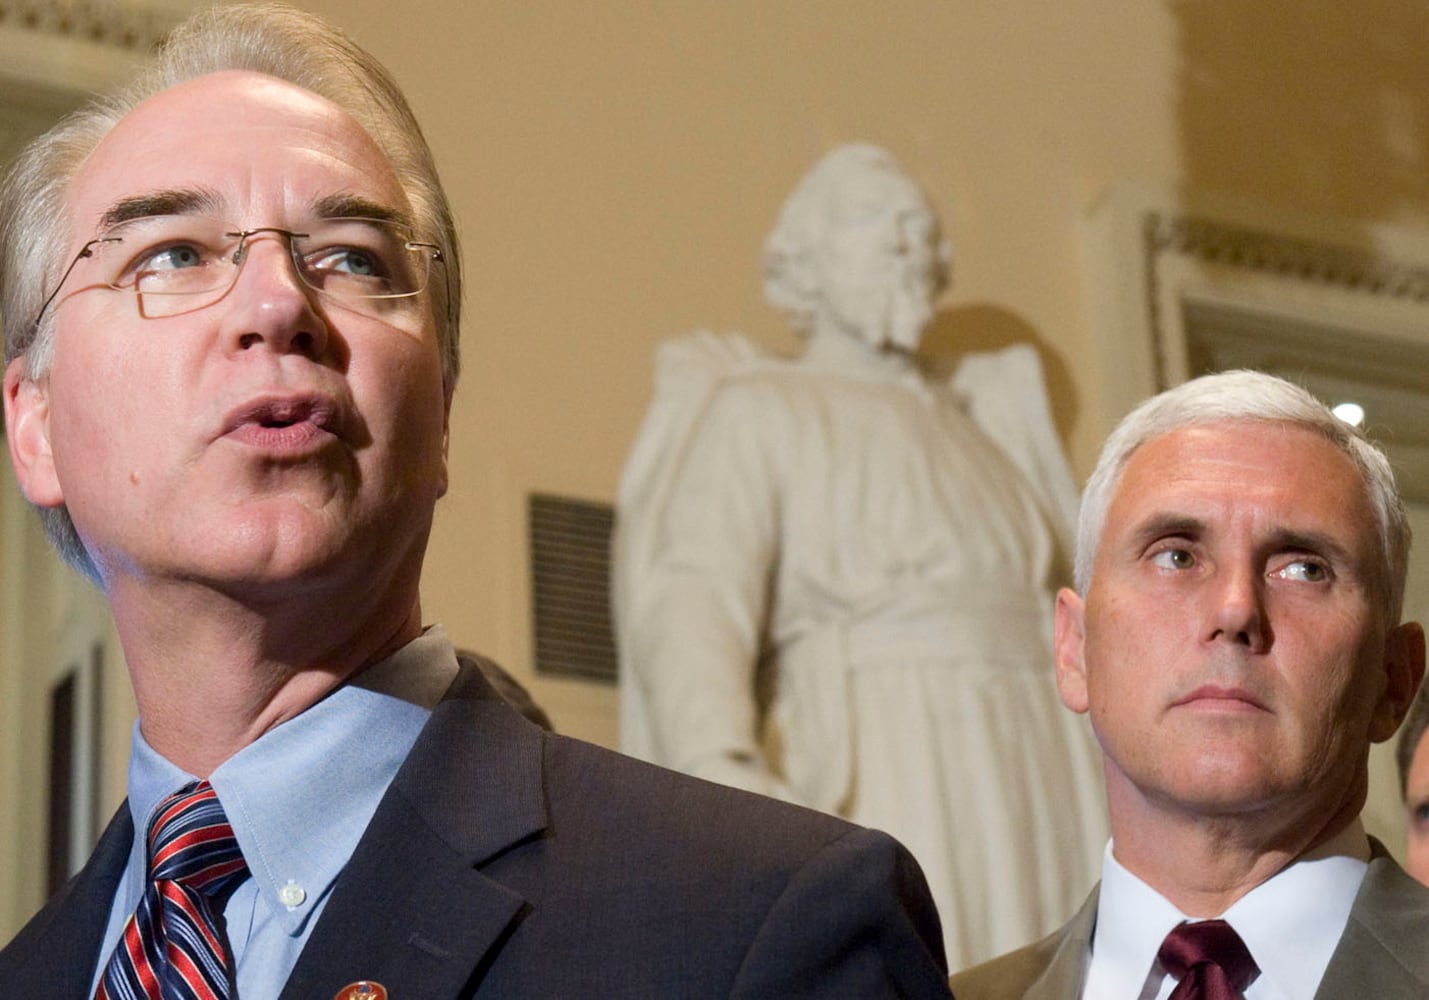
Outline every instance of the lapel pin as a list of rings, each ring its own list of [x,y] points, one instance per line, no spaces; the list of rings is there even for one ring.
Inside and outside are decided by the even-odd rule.
[[[356,982],[344,987],[335,995],[334,1000],[388,1000],[388,991],[383,985],[374,981],[364,981]]]

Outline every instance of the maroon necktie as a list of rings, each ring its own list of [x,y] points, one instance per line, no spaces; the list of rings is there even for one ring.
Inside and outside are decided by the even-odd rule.
[[[1207,920],[1196,922],[1182,922],[1167,935],[1157,955],[1161,965],[1178,983],[1168,1000],[1242,1000],[1244,990],[1259,970],[1239,934],[1224,920]]]

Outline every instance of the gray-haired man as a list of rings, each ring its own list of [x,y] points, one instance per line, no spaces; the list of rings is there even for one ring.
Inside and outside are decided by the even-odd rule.
[[[1084,495],[1079,528],[1077,590],[1059,593],[1055,641],[1059,690],[1067,708],[1089,713],[1103,751],[1112,836],[1099,888],[1069,924],[1045,940],[952,978],[960,1000],[994,997],[1063,998],[1408,998],[1429,995],[1429,895],[1366,837],[1358,818],[1366,794],[1368,747],[1393,735],[1425,670],[1424,630],[1399,621],[1410,536],[1385,456],[1301,389],[1270,375],[1232,371],[1195,380],[1143,403],[1111,435]]]

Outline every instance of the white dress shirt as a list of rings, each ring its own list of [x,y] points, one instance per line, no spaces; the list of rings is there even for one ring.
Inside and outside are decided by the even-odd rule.
[[[1312,1000],[1346,925],[1353,902],[1367,869],[1368,841],[1358,819],[1307,857],[1299,860],[1247,893],[1220,915],[1239,933],[1260,970],[1245,992],[1246,1000]],[[1109,844],[1104,856],[1096,923],[1082,1000],[1166,1000],[1176,984],[1156,959],[1164,937],[1178,924],[1190,919],[1169,901],[1118,863]]]

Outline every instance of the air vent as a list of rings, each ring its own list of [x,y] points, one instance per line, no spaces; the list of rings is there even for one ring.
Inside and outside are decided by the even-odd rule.
[[[609,598],[609,554],[614,515],[611,505],[544,494],[531,494],[528,499],[533,595],[533,607],[536,671],[542,674],[616,682],[617,670]]]

